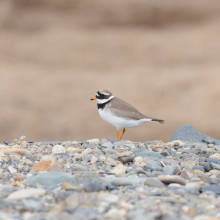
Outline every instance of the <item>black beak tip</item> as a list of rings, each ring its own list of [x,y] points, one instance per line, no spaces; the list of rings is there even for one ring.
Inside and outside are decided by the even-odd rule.
[[[93,98],[91,98],[90,101],[93,101]]]

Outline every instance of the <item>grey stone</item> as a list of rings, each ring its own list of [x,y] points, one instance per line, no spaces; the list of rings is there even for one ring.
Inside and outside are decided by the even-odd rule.
[[[204,166],[198,165],[194,165],[193,168],[193,170],[200,170],[204,172],[206,171]]]
[[[117,141],[116,143],[115,141],[113,145],[116,147],[120,147],[119,148],[124,146],[128,147],[132,149],[135,149],[136,148],[134,144],[129,141]]]
[[[213,162],[210,163],[213,169],[215,169],[220,170],[220,165],[215,163],[211,163]]]
[[[220,166],[220,161],[214,158],[207,158],[206,161],[210,163],[213,162],[211,163],[219,164]]]
[[[106,182],[107,185],[124,186],[136,186],[143,185],[144,187],[145,181],[148,178],[135,178],[119,177],[105,177],[101,178]]]
[[[39,183],[43,188],[48,189],[54,187],[58,186],[56,185],[60,185],[64,182],[68,182],[74,185],[75,183],[76,185],[76,181],[75,179],[71,174],[58,172],[51,172],[49,173],[42,173],[37,175],[31,179],[30,183],[31,187],[36,187]]]
[[[8,195],[17,190],[16,189],[16,188],[10,185],[4,185],[0,187],[0,198],[4,198],[8,197]]]
[[[44,142],[36,142],[33,144],[38,146],[43,145],[50,145],[52,146],[63,143],[59,141],[46,141]]]
[[[201,186],[201,192],[211,191],[219,195],[220,195],[220,185],[204,185],[206,186]]]
[[[147,141],[143,144],[148,145],[155,145],[159,143],[161,141],[159,140],[156,140],[152,141]]]
[[[68,167],[69,165],[72,169],[82,171],[88,171],[89,169],[89,167],[81,164],[68,164]]]
[[[83,190],[86,192],[94,192],[105,191],[106,189],[104,186],[99,183],[93,182],[87,182],[83,184]]]
[[[205,161],[204,166],[205,170],[208,172],[213,169],[210,163],[206,162]]]
[[[213,148],[218,151],[220,151],[220,146],[216,145],[213,145]]]
[[[184,142],[204,142],[209,144],[210,143],[214,143],[216,145],[220,145],[220,140],[218,140],[203,134],[196,130],[192,125],[188,124],[184,125],[177,130],[170,140],[170,141],[179,140],[183,141]]]
[[[76,214],[81,214],[85,215],[92,214],[98,215],[100,213],[96,210],[92,209],[84,209],[82,210],[77,210],[73,213]]]
[[[163,168],[162,167],[157,165],[158,164],[147,164],[147,167],[144,167],[144,170],[148,171],[145,169],[150,169],[152,171],[163,171]]]
[[[92,155],[93,154],[85,154],[82,156],[82,160],[86,162],[90,162]]]
[[[161,175],[165,175],[166,174],[161,171],[153,171],[151,172],[152,176],[153,177],[157,177]]]
[[[121,157],[120,160],[122,160],[123,163],[127,163],[132,161],[134,158],[135,157]]]
[[[83,184],[87,182],[94,183],[98,183],[104,185],[105,185],[105,182],[102,177],[101,179],[98,173],[96,173],[85,171],[81,171],[83,172],[78,172],[74,173],[75,178],[74,182],[78,184],[77,185]]]
[[[148,166],[144,167],[144,170],[149,169],[152,171],[162,171],[163,169],[161,166],[160,162],[156,161],[155,161],[144,159],[144,161],[147,165]]]
[[[160,188],[164,187],[164,184],[160,181],[154,178],[148,178],[147,180],[146,178],[145,185],[147,185],[149,187],[155,187]]]
[[[141,152],[136,152],[135,155],[136,156],[149,157],[156,158],[160,159],[164,157],[160,154],[161,153],[147,151],[143,151]]]
[[[110,141],[106,142],[104,142],[101,146],[105,148],[112,147],[113,145],[114,144]]]
[[[166,174],[171,175],[175,175],[179,170],[179,169],[176,165],[172,164],[173,165],[167,165],[167,166],[163,168],[163,172]]]
[[[39,202],[34,201],[30,199],[29,200],[25,199],[24,200],[23,198],[22,203],[24,207],[24,210],[32,212],[37,212],[42,210],[42,208],[43,204]]]
[[[88,144],[90,143],[86,144],[88,143],[84,143],[82,144],[84,148],[94,148],[94,144]]]

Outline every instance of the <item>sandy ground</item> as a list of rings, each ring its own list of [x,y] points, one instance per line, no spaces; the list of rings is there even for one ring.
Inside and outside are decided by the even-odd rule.
[[[116,96],[121,98],[132,104],[145,115],[165,120],[165,124],[147,123],[140,127],[128,130],[123,138],[135,141],[143,141],[156,139],[168,141],[172,135],[181,125],[189,123],[193,125],[200,131],[216,138],[220,139],[219,125],[220,121],[219,113],[220,109],[220,39],[220,1],[202,1],[199,5],[197,0],[191,5],[181,3],[172,5],[173,0],[161,6],[159,1],[137,1],[135,4],[129,1],[103,3],[101,0],[92,5],[83,1],[73,6],[68,0],[66,5],[53,4],[49,0],[45,6],[43,3],[26,5],[21,1],[16,4],[12,0],[10,4],[1,2],[0,17],[0,76],[1,80],[0,93],[0,141],[9,141],[24,135],[30,140],[38,141],[49,140],[83,140],[96,137],[112,139],[116,139],[116,129],[102,120],[98,114],[96,103],[89,101],[99,89],[108,89]]]

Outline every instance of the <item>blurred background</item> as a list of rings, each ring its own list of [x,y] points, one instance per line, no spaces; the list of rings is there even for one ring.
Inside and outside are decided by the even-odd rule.
[[[89,101],[99,89],[108,89],[116,96],[121,98],[133,105],[141,112],[146,115],[165,120],[165,124],[147,123],[139,127],[127,130],[123,139],[135,141],[160,140],[168,141],[174,133],[180,126],[190,123],[201,132],[219,139],[220,111],[220,0],[196,0],[192,1],[160,0],[113,0],[109,1],[97,0],[0,0],[0,141],[11,141],[25,135],[27,140],[37,141],[56,140],[64,141],[73,140],[85,140],[93,138],[99,138],[116,139],[116,128],[103,121],[98,114],[96,103]]]

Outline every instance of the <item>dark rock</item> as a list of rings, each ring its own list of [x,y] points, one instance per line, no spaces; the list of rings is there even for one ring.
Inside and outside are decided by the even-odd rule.
[[[193,170],[200,170],[204,172],[206,171],[204,166],[198,165],[194,165],[193,168]]]
[[[216,145],[220,145],[220,140],[218,140],[203,134],[196,130],[192,125],[188,124],[186,124],[179,128],[172,137],[170,141],[179,140],[183,141],[184,142],[204,142],[208,144],[211,143]]]
[[[121,157],[120,159],[123,163],[127,163],[133,161],[134,157]]]
[[[94,182],[87,182],[83,184],[83,190],[86,192],[94,192],[105,191],[106,189],[105,187],[98,183]]]
[[[163,157],[165,157],[169,156],[168,152],[164,151],[160,153]]]
[[[210,163],[206,162],[205,161],[204,166],[205,170],[208,172],[213,169]]]
[[[107,187],[107,190],[111,190],[109,191],[117,189],[117,186],[115,185],[107,185],[106,189]]]
[[[115,173],[107,172],[99,172],[100,174],[109,175],[117,175]]]

